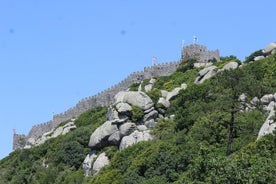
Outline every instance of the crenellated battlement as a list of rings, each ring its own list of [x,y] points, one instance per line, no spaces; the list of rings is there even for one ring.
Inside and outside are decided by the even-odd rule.
[[[201,45],[197,44],[191,44],[191,45],[184,47],[183,46],[182,53],[181,59],[183,60],[186,60],[190,58],[195,58],[198,62],[199,63],[206,63],[210,61],[211,60],[216,59],[218,62],[220,59],[220,57],[219,50],[209,51],[206,46]]]
[[[143,71],[138,71],[134,72],[129,75],[119,83],[107,89],[100,92],[94,96],[86,97],[78,102],[74,107],[70,108],[64,112],[59,114],[55,114],[52,120],[48,121],[49,122],[39,124],[32,127],[29,133],[26,137],[27,140],[31,138],[35,139],[42,135],[42,134],[50,131],[56,127],[62,122],[74,117],[78,117],[79,115],[87,110],[97,106],[107,106],[114,103],[114,96],[120,91],[126,90],[134,83],[140,82],[145,79],[150,79],[151,77],[166,76],[170,75],[175,72],[180,63],[179,61],[175,61],[177,62],[172,62],[160,64],[156,64],[149,67],[145,67]],[[17,142],[14,138],[14,144]]]
[[[14,135],[13,148],[16,149],[20,149],[24,147],[23,143],[26,145],[30,144],[30,140],[36,139],[43,134],[52,130],[58,126],[61,122],[77,117],[84,112],[94,107],[99,106],[107,106],[114,103],[114,97],[118,92],[126,90],[134,83],[138,83],[145,79],[149,79],[153,77],[168,76],[175,72],[180,64],[181,60],[172,62],[157,64],[152,65],[154,66],[145,67],[143,71],[134,72],[129,75],[119,83],[95,95],[88,97],[86,97],[79,101],[74,107],[70,108],[63,113],[57,114],[54,115],[52,120],[45,123],[38,124],[33,126],[27,136],[23,135]],[[200,61],[205,62],[203,61],[208,60],[211,58],[215,58],[219,61],[219,51],[207,51],[206,47],[196,44],[194,44],[183,48],[182,53],[182,59],[189,57],[199,56]],[[25,142],[21,140],[25,139]]]

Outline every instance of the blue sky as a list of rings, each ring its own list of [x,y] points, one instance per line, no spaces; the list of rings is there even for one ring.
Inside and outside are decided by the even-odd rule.
[[[61,113],[73,106],[82,98],[93,95],[119,82],[132,72],[142,70],[146,66],[150,66],[152,56],[156,56],[159,63],[178,60],[180,58],[182,39],[187,44],[192,44],[194,35],[198,36],[198,43],[206,45],[210,49],[220,49],[221,56],[235,55],[242,60],[252,52],[265,47],[268,43],[276,41],[275,34],[275,13],[276,1],[272,0],[255,1],[243,0],[221,1],[215,0],[203,1],[195,0],[151,1],[141,0],[137,1],[123,0],[113,1],[83,0],[79,1],[67,0],[49,0],[45,1],[35,0],[0,0],[0,104],[0,159],[8,155],[12,150],[12,137],[14,127],[18,133],[27,134],[33,125],[51,120],[53,114]]]

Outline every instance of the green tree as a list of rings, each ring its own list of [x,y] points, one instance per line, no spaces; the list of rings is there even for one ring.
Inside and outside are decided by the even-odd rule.
[[[77,142],[72,140],[73,141],[67,142],[63,142],[61,146],[59,151],[57,151],[55,157],[55,161],[58,163],[63,163],[71,167],[79,168],[81,164],[84,157],[83,149],[82,145]]]
[[[230,113],[230,119],[226,122],[228,127],[227,146],[227,148],[226,155],[230,155],[232,151],[231,152],[232,148],[231,148],[236,131],[235,126],[235,119],[236,115],[240,110],[240,105],[239,96],[244,92],[247,87],[245,81],[243,81],[244,73],[241,69],[237,69],[233,70],[229,70],[222,72],[215,76],[215,84],[216,82],[219,87],[219,89],[217,89],[223,93],[218,93],[218,98],[220,98],[224,103],[220,105],[222,105],[222,109]]]

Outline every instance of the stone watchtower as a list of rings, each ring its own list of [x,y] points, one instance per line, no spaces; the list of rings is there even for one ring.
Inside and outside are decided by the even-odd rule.
[[[14,131],[13,138],[13,150],[22,149],[23,149],[26,143],[26,136],[22,134],[16,134]]]
[[[205,46],[194,43],[194,44],[189,45],[182,48],[182,53],[181,60],[186,60],[192,58],[196,59],[198,65],[202,65],[206,64],[214,59],[216,59],[218,62],[220,59],[219,50],[209,51]]]

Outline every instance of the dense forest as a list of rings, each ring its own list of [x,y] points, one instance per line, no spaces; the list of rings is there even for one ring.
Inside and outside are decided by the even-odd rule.
[[[173,119],[165,118],[159,121],[151,131],[154,136],[153,140],[145,142],[140,142],[121,151],[115,146],[104,147],[98,152],[105,152],[110,160],[109,164],[100,170],[98,174],[85,177],[82,165],[83,160],[90,150],[88,144],[90,135],[107,119],[107,107],[97,107],[89,110],[78,117],[75,121],[77,129],[69,133],[50,140],[39,146],[28,149],[16,150],[0,161],[0,183],[29,184],[48,184],[55,183],[60,184],[81,183],[106,184],[110,183],[117,184],[136,184],[195,183],[233,184],[238,183],[276,183],[276,137],[272,134],[268,134],[257,140],[259,130],[267,118],[268,114],[261,103],[248,106],[254,97],[261,98],[265,95],[276,93],[276,53],[263,59],[252,62],[248,59],[244,62],[240,62],[235,56],[222,57],[221,61],[212,63],[219,69],[233,60],[241,65],[236,69],[226,70],[218,73],[201,84],[195,84],[194,82],[201,68],[193,68],[193,59],[183,61],[177,71],[170,76],[158,77],[155,82],[152,90],[146,93],[155,101],[161,95],[160,90],[171,90],[185,82],[188,87],[171,100],[171,105],[166,111],[165,117],[175,115]],[[137,90],[138,84],[133,84],[130,89]],[[247,96],[241,102],[240,95]]]

